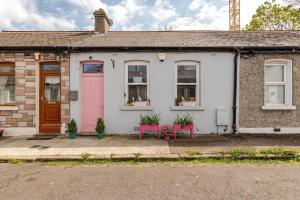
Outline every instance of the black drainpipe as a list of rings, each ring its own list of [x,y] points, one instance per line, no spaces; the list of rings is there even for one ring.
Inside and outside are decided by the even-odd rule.
[[[237,49],[235,54],[234,61],[234,81],[233,102],[233,115],[232,128],[234,135],[237,131],[237,86],[238,70],[238,62],[240,54],[240,53],[239,49]]]

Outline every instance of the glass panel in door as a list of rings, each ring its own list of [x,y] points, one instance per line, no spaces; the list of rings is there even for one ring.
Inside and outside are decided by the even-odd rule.
[[[51,102],[55,102],[60,101],[60,77],[58,76],[46,76],[45,79],[45,92],[44,96],[46,101]]]

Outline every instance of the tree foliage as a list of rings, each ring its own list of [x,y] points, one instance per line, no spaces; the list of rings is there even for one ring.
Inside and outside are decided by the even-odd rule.
[[[253,15],[251,20],[250,23],[246,25],[246,30],[252,31],[259,30],[299,30],[300,28],[300,8],[298,8],[292,5],[281,5],[276,3],[276,0],[272,0],[271,2],[266,2],[262,5],[256,10],[256,14]]]

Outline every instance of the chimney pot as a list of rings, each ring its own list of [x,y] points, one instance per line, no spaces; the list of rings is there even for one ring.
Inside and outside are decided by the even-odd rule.
[[[93,14],[94,14],[95,22],[95,31],[96,33],[105,34],[109,31],[110,23],[109,19],[106,14],[104,10],[100,8],[101,9],[96,10]]]

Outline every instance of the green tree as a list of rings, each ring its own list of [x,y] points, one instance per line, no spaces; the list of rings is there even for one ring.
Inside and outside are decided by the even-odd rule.
[[[295,7],[292,5],[281,5],[276,3],[276,0],[273,0],[270,2],[267,1],[256,10],[256,14],[253,15],[251,20],[249,24],[246,25],[246,30],[250,31],[263,30],[299,30],[300,28],[300,8]]]

